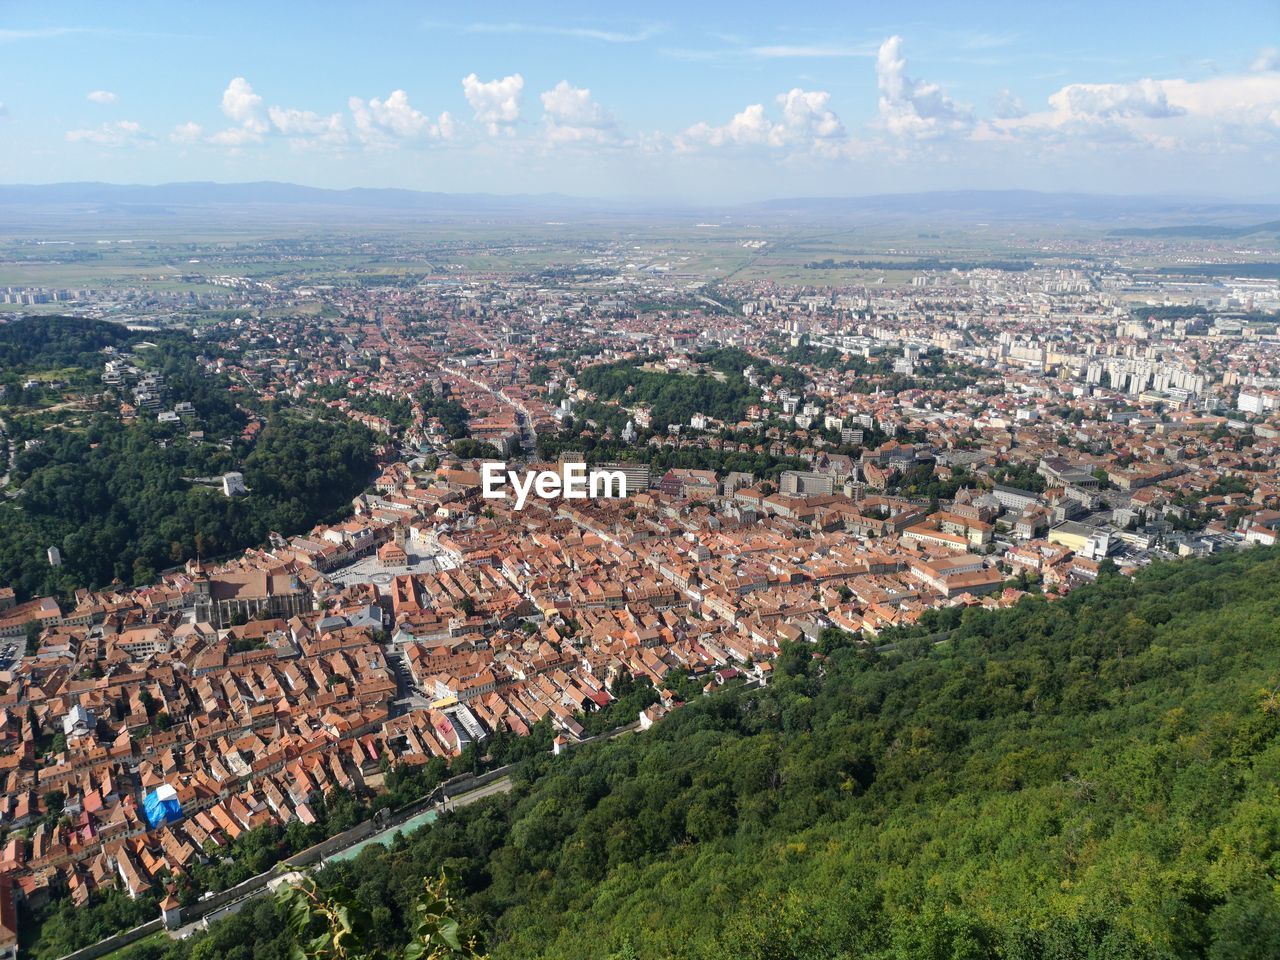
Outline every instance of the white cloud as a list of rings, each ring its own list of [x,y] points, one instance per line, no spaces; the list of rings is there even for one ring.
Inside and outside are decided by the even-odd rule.
[[[1280,71],[1280,47],[1268,47],[1260,50],[1257,56],[1251,64],[1250,70],[1257,72]]]
[[[263,132],[246,127],[231,127],[211,134],[208,139],[212,143],[225,146],[238,147],[254,143],[260,143],[263,138]]]
[[[704,122],[693,125],[676,139],[676,150],[687,151],[701,146],[720,147],[724,146],[811,149],[828,154],[846,138],[846,132],[837,115],[829,108],[830,94],[825,91],[811,91],[795,88],[774,98],[781,108],[781,120],[775,120],[768,115],[763,104],[752,104],[733,116],[727,124],[717,127]]]
[[[761,44],[753,46],[742,36],[721,34],[716,38],[726,42],[726,46],[711,48],[665,47],[658,51],[661,55],[675,59],[696,62],[768,60],[791,59],[841,59],[875,57],[877,50],[876,45],[829,42]]]
[[[172,142],[184,144],[197,142],[203,136],[203,129],[200,124],[191,121],[175,126],[168,137]]]
[[[222,112],[237,125],[211,135],[212,142],[230,146],[238,146],[261,141],[270,128],[268,121],[264,116],[262,97],[254,92],[250,83],[243,77],[232,78],[222,96],[221,103]]]
[[[677,148],[682,149],[704,145],[715,147],[730,145],[767,145],[775,125],[766,117],[763,104],[752,104],[733,116],[729,122],[721,126],[714,126],[702,121],[688,128],[677,141]]]
[[[1186,110],[1170,103],[1164,85],[1154,80],[1144,79],[1136,82],[1124,84],[1097,84],[1081,83],[1068,85],[1050,96],[1049,102],[1059,116],[1068,119],[1096,119],[1118,117],[1166,118],[1182,114]]]
[[[950,35],[950,42],[960,49],[975,51],[987,50],[1005,47],[1010,45],[1017,41],[1019,35],[1011,32],[993,33],[971,30],[962,30]]]
[[[1213,77],[1202,81],[1168,80],[1161,82],[1171,107],[1188,117],[1242,124],[1261,123],[1280,128],[1280,72],[1254,75],[1228,76]]]
[[[355,127],[357,139],[369,146],[386,146],[397,140],[435,139],[448,140],[456,136],[456,126],[449,112],[443,112],[434,123],[429,117],[412,107],[405,90],[394,90],[385,100],[375,97],[366,101],[358,97],[349,97],[348,104]]]
[[[825,91],[805,91],[799,88],[794,88],[789,92],[776,97],[783,109],[783,122],[789,140],[826,140],[843,138],[845,133],[844,127],[835,113],[828,108],[830,94]]]
[[[378,126],[366,102],[362,98],[351,96],[348,100],[348,106],[355,128],[356,138],[366,145],[382,145],[388,143],[390,139]]]
[[[995,117],[1002,119],[1011,119],[1026,115],[1026,108],[1021,98],[1008,89],[1002,89],[997,95],[995,101]]]
[[[0,118],[8,117],[8,108],[6,103],[0,100]]]
[[[251,124],[260,122],[261,107],[263,102],[262,97],[254,92],[250,83],[244,77],[237,77],[232,79],[223,94],[221,102],[223,113],[233,121],[243,124]]]
[[[832,45],[819,44],[805,45],[784,45],[769,45],[749,47],[745,52],[751,56],[761,59],[822,58],[854,58],[871,56],[875,51],[862,46]]]
[[[209,140],[214,143],[234,147],[260,143],[273,131],[290,139],[290,145],[303,147],[324,146],[341,146],[347,142],[348,134],[342,115],[338,113],[326,115],[307,110],[265,105],[263,97],[256,93],[245,77],[236,77],[231,80],[221,96],[221,108],[223,113],[234,125],[210,135]]]
[[[348,134],[341,113],[336,113],[326,116],[309,111],[282,108],[271,106],[267,112],[272,125],[278,132],[290,138],[292,145],[304,147],[319,146],[337,147],[348,143]]]
[[[87,99],[92,102],[102,105],[109,105],[118,102],[118,97],[115,93],[104,90],[95,90],[87,94]]]
[[[1178,79],[1144,79],[1130,83],[1077,83],[1064,86],[1048,98],[1049,109],[1019,117],[993,120],[988,129],[992,135],[1008,137],[1033,137],[1098,144],[1130,143],[1167,149],[1228,147],[1235,150],[1255,142],[1280,140],[1280,71],[1217,76],[1197,81]]]
[[[209,142],[226,147],[241,147],[249,143],[262,143],[262,134],[247,127],[229,127],[223,131],[209,134]]]
[[[901,52],[902,38],[894,35],[881,44],[877,58],[876,71],[880,93],[879,118],[881,126],[894,136],[929,137],[967,129],[973,124],[969,109],[952,101],[938,84],[915,80],[906,75],[906,62]]]
[[[48,28],[22,29],[0,29],[0,43],[13,42],[34,39],[48,39],[72,34],[100,32],[94,28],[60,27],[50,27]]]
[[[515,22],[497,23],[478,22],[466,26],[467,32],[496,34],[501,33],[518,33],[563,36],[580,39],[586,39],[612,43],[637,43],[651,38],[666,29],[660,25],[653,25],[634,32],[613,31],[593,28],[563,27]]]
[[[490,135],[504,134],[514,135],[514,126],[520,115],[520,102],[524,81],[520,73],[482,83],[474,72],[462,80],[464,94],[475,115],[476,121],[484,125]]]
[[[397,135],[404,138],[413,138],[430,132],[432,125],[429,119],[410,105],[405,90],[399,89],[394,91],[383,101],[373,97],[369,102],[370,109],[378,123],[389,129]]]
[[[313,112],[289,108],[282,108],[273,106],[268,108],[268,115],[272,125],[280,132],[288,136],[313,136],[322,134],[331,129],[335,120],[340,124],[340,115],[336,114],[326,117]]]
[[[552,89],[541,94],[540,98],[543,105],[547,136],[550,141],[559,143],[580,142],[615,143],[622,139],[614,118],[592,99],[590,89],[576,87],[563,80]]]
[[[70,142],[85,142],[108,146],[120,146],[128,144],[148,141],[152,138],[143,129],[140,124],[134,121],[123,120],[102,124],[95,128],[79,129],[68,131],[65,135],[65,139]]]

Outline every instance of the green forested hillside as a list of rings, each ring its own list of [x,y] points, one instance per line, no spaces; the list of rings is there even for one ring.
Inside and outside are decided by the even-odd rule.
[[[83,431],[52,431],[44,445],[16,458],[13,476],[23,485],[20,497],[0,503],[0,583],[14,586],[22,596],[46,592],[68,592],[76,586],[103,586],[115,578],[140,586],[156,581],[158,571],[194,556],[214,557],[261,543],[272,529],[294,535],[342,508],[367,484],[372,466],[371,437],[365,429],[349,421],[308,420],[296,415],[278,414],[270,420],[251,452],[239,444],[231,452],[209,443],[191,443],[184,438],[185,425],[169,429],[146,420],[128,427],[103,414],[93,418]],[[216,488],[189,483],[183,478],[216,475],[229,470],[242,470],[251,493],[244,498],[228,499]],[[53,569],[43,562],[47,546],[59,546],[64,565]]]
[[[127,385],[109,390],[101,382],[102,346],[138,346],[120,325],[74,318],[27,318],[0,326],[0,379],[9,376],[3,362],[21,363],[24,376],[49,369],[77,370],[83,383],[62,411],[0,407],[0,426],[15,454],[0,461],[14,489],[11,497],[0,496],[0,586],[12,586],[23,599],[39,593],[68,593],[80,586],[102,587],[116,579],[139,586],[155,581],[158,571],[197,555],[215,557],[262,543],[270,531],[296,534],[345,507],[367,484],[373,464],[373,435],[345,417],[322,420],[308,413],[276,408],[255,441],[241,436],[249,421],[242,404],[254,402],[250,396],[233,393],[227,377],[206,372],[197,359],[201,350],[220,350],[220,346],[174,333],[152,334],[155,345],[138,349],[134,360],[144,371],[162,375],[167,408],[183,400],[194,407],[194,417],[172,424],[159,423],[153,410],[126,424],[117,414],[120,401],[132,398]],[[216,486],[191,482],[193,478],[212,478],[232,470],[243,472],[250,495],[228,500]],[[45,561],[49,546],[58,547],[64,564],[55,568]],[[194,429],[203,432],[202,440],[188,436]]]
[[[603,400],[617,401],[625,406],[650,405],[654,427],[662,428],[671,423],[687,424],[692,414],[701,413],[714,418],[736,423],[744,418],[749,405],[759,400],[759,393],[738,373],[725,373],[722,381],[705,374],[689,375],[642,369],[632,362],[587,367],[577,375],[578,385],[594,393]]]
[[[969,611],[945,645],[906,639],[891,653],[875,656],[838,639],[786,650],[771,688],[722,693],[685,707],[646,733],[529,762],[514,794],[456,812],[390,849],[373,848],[319,876],[324,886],[344,885],[373,910],[380,941],[404,943],[422,876],[447,866],[460,874],[455,887],[495,957],[507,958],[965,958],[1272,958],[1280,955],[1280,618],[1280,551],[1263,551],[1156,567],[1129,581],[1113,575],[1054,604],[1035,597],[1006,612]],[[284,957],[285,937],[273,904],[263,903],[198,942],[168,948],[172,957]]]
[[[0,324],[0,374],[19,373],[29,369],[76,366],[100,367],[102,362],[101,350],[105,347],[128,349],[145,338],[144,334],[131,332],[124,325],[98,320],[76,317],[32,316],[13,322]]]

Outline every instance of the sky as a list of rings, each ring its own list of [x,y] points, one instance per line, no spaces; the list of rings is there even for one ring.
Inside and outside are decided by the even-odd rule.
[[[103,181],[122,183],[279,180],[325,187],[361,186],[507,194],[557,192],[586,197],[733,201],[802,196],[843,196],[948,189],[1026,189],[1257,200],[1280,200],[1280,0],[964,3],[773,2],[484,4],[287,2],[150,3],[0,2],[0,183]]]

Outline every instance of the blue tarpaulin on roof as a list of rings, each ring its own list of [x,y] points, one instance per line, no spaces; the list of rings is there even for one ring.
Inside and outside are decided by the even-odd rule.
[[[157,788],[146,796],[144,800],[144,809],[150,825],[153,829],[163,823],[176,821],[181,819],[183,815],[182,808],[175,789],[167,783]]]

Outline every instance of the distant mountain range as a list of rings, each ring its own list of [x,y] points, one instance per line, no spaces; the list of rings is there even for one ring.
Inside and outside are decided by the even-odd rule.
[[[1280,219],[1266,222],[1251,224],[1237,227],[1205,224],[1184,224],[1160,227],[1118,229],[1111,232],[1111,236],[1150,237],[1178,237],[1208,239],[1232,239],[1264,234],[1280,234]]]
[[[1159,196],[1128,196],[1075,193],[1057,193],[1022,190],[991,191],[967,190],[892,194],[839,198],[822,197],[779,199],[749,205],[753,208],[784,214],[928,215],[942,219],[1009,221],[1044,221],[1111,222],[1135,220],[1168,222],[1172,219],[1196,222],[1234,223],[1280,214],[1280,203],[1244,203]]]
[[[967,222],[1056,222],[1106,224],[1125,235],[1164,235],[1237,236],[1275,227],[1257,221],[1280,217],[1280,204],[1246,203],[1153,196],[1124,196],[1026,191],[944,191],[847,197],[806,197],[731,204],[605,200],[553,194],[459,194],[391,188],[326,189],[281,182],[266,181],[241,183],[181,182],[156,185],[124,185],[92,182],[0,185],[0,219],[18,208],[60,209],[148,217],[177,215],[198,207],[230,214],[234,209],[284,207],[337,216],[357,210],[418,215],[617,215],[637,217],[693,216],[698,217],[843,220],[919,219]],[[1229,232],[1194,233],[1207,228]]]
[[[539,195],[456,194],[391,188],[328,189],[274,181],[219,183],[207,181],[192,181],[152,185],[126,185],[94,182],[0,185],[0,205],[60,205],[75,204],[131,206],[135,205],[156,206],[254,205],[267,204],[461,211],[546,205],[581,204],[590,202],[553,194]]]

